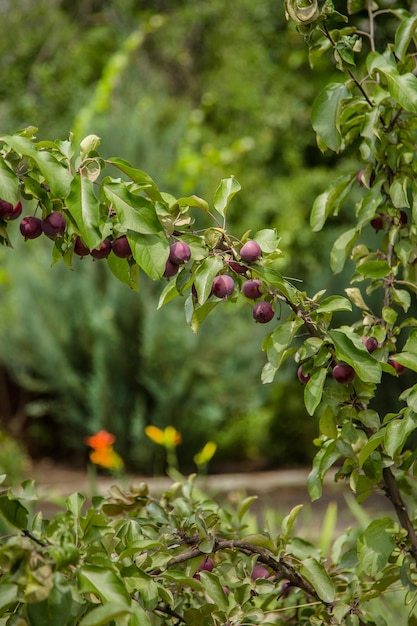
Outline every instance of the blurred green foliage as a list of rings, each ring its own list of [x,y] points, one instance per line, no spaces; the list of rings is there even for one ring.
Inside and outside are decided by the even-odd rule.
[[[115,0],[110,4],[98,1],[22,0],[17,4],[9,0],[1,5],[8,22],[0,44],[1,126],[8,132],[31,124],[39,128],[38,138],[65,138],[71,130],[81,137],[92,132],[102,137],[103,153],[124,157],[150,173],[162,187],[179,194],[197,193],[211,198],[220,179],[233,173],[244,186],[229,215],[235,232],[274,226],[282,238],[282,268],[289,276],[302,277],[309,291],[325,283],[329,250],[336,236],[330,229],[313,242],[308,217],[315,196],[344,169],[343,160],[332,160],[318,151],[310,124],[310,108],[321,82],[327,81],[330,64],[311,76],[303,42],[285,20],[283,3],[221,0],[189,2]],[[192,456],[210,438],[220,445],[210,468],[234,467],[236,462],[259,467],[304,463],[313,456],[308,444],[316,425],[307,420],[292,365],[271,389],[259,383],[263,357],[259,347],[263,331],[252,323],[250,308],[230,311],[226,307],[209,321],[195,338],[183,322],[182,304],[154,313],[160,287],[144,280],[139,297],[111,278],[100,264],[83,260],[83,270],[72,273],[62,266],[49,267],[49,249],[43,254],[20,241],[16,226],[15,251],[0,257],[3,279],[0,324],[0,359],[29,396],[23,435],[32,451],[61,458],[86,460],[83,437],[102,427],[116,433],[119,451],[131,467],[142,471],[161,471],[153,445],[142,435],[145,424],[174,425],[184,436],[179,455],[186,469],[192,469]],[[288,439],[283,441],[281,423],[286,420]]]

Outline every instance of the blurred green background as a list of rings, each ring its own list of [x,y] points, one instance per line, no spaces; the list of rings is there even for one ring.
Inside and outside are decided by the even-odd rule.
[[[315,196],[353,163],[319,152],[310,123],[310,107],[320,88],[332,78],[331,58],[310,72],[304,41],[286,21],[282,2],[243,0],[112,0],[4,0],[1,5],[4,25],[0,46],[0,130],[8,133],[32,124],[39,129],[38,138],[65,139],[71,131],[79,139],[91,132],[102,137],[101,154],[122,157],[150,174],[162,189],[180,195],[194,193],[211,200],[220,179],[233,174],[243,187],[230,209],[230,230],[238,234],[266,227],[277,228],[284,254],[281,269],[286,276],[301,278],[310,294],[324,287],[336,294],[342,281],[328,271],[328,255],[340,227],[333,224],[318,236],[311,233],[308,219]],[[310,462],[317,425],[305,412],[294,363],[288,363],[275,383],[263,386],[259,378],[264,361],[260,343],[267,330],[253,323],[250,305],[218,307],[196,337],[186,324],[181,299],[159,311],[155,310],[161,286],[142,277],[139,296],[115,280],[104,265],[87,258],[79,261],[72,272],[61,264],[50,267],[50,241],[23,242],[14,223],[13,250],[0,250],[0,425],[4,438],[0,443],[0,457],[13,468],[18,456],[5,445],[8,433],[34,459],[45,457],[84,468],[88,457],[84,437],[104,427],[117,436],[116,448],[131,470],[146,473],[163,471],[157,447],[143,435],[146,424],[173,425],[183,434],[178,454],[183,471],[194,471],[193,456],[210,439],[219,447],[210,465],[211,472],[296,466]],[[341,220],[349,221],[349,206]]]

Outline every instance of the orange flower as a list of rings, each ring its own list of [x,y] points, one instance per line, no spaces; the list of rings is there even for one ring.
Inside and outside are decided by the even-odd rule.
[[[100,430],[95,434],[89,437],[85,438],[85,443],[89,446],[95,450],[100,450],[107,447],[111,446],[115,441],[115,436],[108,432],[104,430]]]
[[[163,446],[166,448],[173,448],[177,446],[181,443],[182,439],[180,432],[176,430],[173,426],[168,426],[163,430],[153,425],[150,425],[145,428],[145,433],[153,442]]]
[[[121,457],[115,452],[111,446],[103,446],[90,452],[90,459],[93,464],[98,465],[107,469],[114,470],[120,470],[123,466],[123,461]]]

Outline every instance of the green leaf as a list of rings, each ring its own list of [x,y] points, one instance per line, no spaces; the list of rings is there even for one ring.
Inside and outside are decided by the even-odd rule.
[[[274,368],[278,369],[283,361],[283,356],[289,345],[292,341],[299,328],[302,326],[303,322],[299,317],[291,317],[276,328],[270,336],[267,348],[267,358]]]
[[[8,494],[0,494],[0,515],[5,519],[7,523],[19,529],[23,530],[27,529],[28,519],[29,512],[18,500],[8,496]]]
[[[344,291],[347,293],[348,297],[353,304],[359,308],[366,311],[370,311],[370,310],[368,306],[365,302],[359,289],[360,288],[346,288]]]
[[[102,240],[102,237],[99,228],[99,219],[100,215],[99,206],[99,201],[95,194],[93,182],[81,174],[76,174],[71,183],[69,195],[67,196],[66,203],[68,209],[75,223],[79,233],[84,242],[90,250],[98,247]]]
[[[308,557],[302,561],[302,564],[300,570],[300,574],[312,585],[320,599],[327,603],[333,602],[335,598],[335,589],[332,581],[322,563],[312,557]]]
[[[19,181],[18,177],[4,159],[0,156],[0,198],[4,199],[14,205],[18,202],[18,189]]]
[[[14,605],[18,603],[19,589],[18,584],[3,582],[0,586],[0,615],[3,615],[5,610]]]
[[[336,179],[332,185],[315,199],[310,216],[310,224],[313,231],[317,232],[321,230],[330,214],[337,214],[352,185],[353,180],[351,175],[345,175]]]
[[[376,261],[375,259],[370,261],[365,261],[356,267],[357,272],[367,278],[383,278],[391,273],[391,268],[388,262],[384,260]]]
[[[362,342],[359,336],[348,329],[336,329],[328,332],[335,346],[336,356],[339,361],[344,361],[353,367],[358,375],[364,382],[373,383],[378,383],[381,377],[382,371],[380,363],[369,354]]]
[[[47,185],[55,196],[59,198],[65,198],[69,193],[72,177],[69,171],[65,165],[60,163],[51,153],[45,150],[37,150],[33,142],[24,137],[16,135],[4,135],[0,140],[5,142],[9,146],[18,154],[30,158],[36,165],[43,176]]]
[[[281,524],[281,535],[284,542],[287,542],[291,536],[292,530],[296,521],[297,517],[303,507],[302,503],[292,508],[290,512],[283,520]]]
[[[318,308],[315,311],[318,313],[332,312],[339,311],[352,311],[352,306],[348,299],[342,296],[330,296],[320,301]]]
[[[401,208],[410,206],[408,198],[408,188],[409,177],[405,175],[400,176],[396,176],[390,187],[389,192],[394,207],[401,209]]]
[[[127,259],[122,259],[111,253],[107,258],[107,265],[114,276],[120,281],[126,284],[135,291],[139,291],[138,280],[138,269],[137,265],[131,266]],[[147,236],[147,239],[153,236]]]
[[[127,233],[127,238],[131,247],[133,257],[137,263],[152,280],[160,280],[165,270],[166,261],[169,253],[169,243],[164,234],[161,232],[157,234],[143,234],[128,230]]]
[[[390,457],[394,458],[396,454],[401,453],[409,435],[413,432],[416,427],[416,420],[412,418],[410,414],[406,414],[400,419],[396,419],[390,422],[386,427],[385,432],[384,443],[385,449]]]
[[[158,234],[163,233],[163,229],[156,212],[154,205],[147,199],[130,192],[126,183],[114,181],[108,181],[101,187],[104,194],[116,212],[119,220],[125,229],[146,235]]]
[[[321,92],[313,104],[312,111],[312,126],[322,142],[329,148],[337,153],[340,149],[342,144],[342,136],[340,130],[340,118],[343,100],[350,98],[350,93],[344,83],[329,83]]]
[[[417,354],[410,352],[402,352],[391,356],[393,359],[408,369],[417,372]]]
[[[362,467],[365,462],[376,448],[378,448],[384,440],[385,432],[384,430],[380,430],[369,438],[367,442],[361,449],[358,458],[359,466]]]
[[[337,238],[332,247],[330,255],[330,263],[332,271],[336,274],[340,273],[343,269],[347,257],[352,245],[356,240],[359,234],[355,229],[350,229],[343,233]]]
[[[131,611],[125,606],[115,603],[109,604],[99,606],[90,611],[83,617],[79,623],[79,626],[107,626],[114,620],[130,614]]]
[[[140,170],[134,168],[126,161],[117,157],[113,157],[109,159],[106,159],[106,163],[114,166],[124,173],[134,182],[143,188],[148,196],[153,200],[161,202],[165,204],[165,200],[156,184],[148,174]]]
[[[359,566],[365,574],[374,577],[384,570],[390,556],[395,547],[395,541],[393,537],[393,523],[390,518],[386,517],[373,521],[359,537],[357,545],[358,549]]]
[[[411,73],[399,74],[398,70],[392,57],[375,53],[370,53],[368,67],[371,73],[375,71],[382,73],[386,80],[389,92],[392,98],[406,111],[412,113],[417,113],[417,78]]]
[[[406,58],[407,50],[416,33],[417,21],[417,15],[410,15],[410,16],[402,20],[395,34],[395,53],[398,59],[402,62],[404,62]]]
[[[201,571],[200,574],[201,581],[204,587],[205,592],[209,597],[217,606],[221,611],[228,611],[229,607],[229,602],[222,585],[219,580],[218,576],[213,573],[206,571]]]
[[[194,283],[197,293],[199,305],[204,304],[211,292],[213,280],[223,267],[223,262],[221,258],[217,256],[210,256],[205,259],[197,268],[194,275]]]
[[[309,415],[313,415],[315,411],[321,400],[323,391],[324,383],[326,378],[327,372],[326,368],[321,368],[313,373],[311,377],[308,381],[305,387],[304,392],[304,401],[306,409]]]
[[[202,306],[199,305],[194,308],[190,322],[191,327],[194,333],[197,334],[203,321],[208,315],[221,301],[214,301],[212,302],[205,302]]]
[[[93,593],[99,597],[103,603],[108,603],[130,607],[130,597],[123,582],[111,568],[110,562],[107,568],[90,565],[83,565],[78,571],[79,586],[81,593]]]
[[[240,504],[238,511],[238,517],[239,521],[243,521],[242,520],[248,511],[251,506],[258,498],[259,497],[255,495],[253,496],[249,496],[245,498],[244,499]]]
[[[259,244],[261,248],[264,253],[270,253],[274,252],[277,248],[280,240],[275,229],[263,229],[258,231],[254,234],[253,239]]]
[[[224,217],[226,213],[227,206],[236,193],[240,191],[241,187],[240,183],[233,177],[231,177],[226,179],[222,179],[220,184],[215,193],[214,200],[214,208]]]

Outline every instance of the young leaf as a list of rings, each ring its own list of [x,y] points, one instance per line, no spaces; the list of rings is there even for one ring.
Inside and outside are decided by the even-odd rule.
[[[343,100],[351,97],[349,91],[344,83],[329,83],[321,92],[313,104],[312,111],[312,125],[320,139],[327,147],[338,153],[342,144],[342,136],[340,130],[340,117]]]
[[[241,187],[240,183],[233,177],[231,177],[226,179],[222,179],[220,184],[216,191],[214,198],[214,208],[224,217],[226,213],[227,206],[236,193],[240,191]]]
[[[66,199],[66,205],[86,246],[91,250],[99,246],[102,240],[102,237],[99,228],[99,201],[94,192],[94,183],[81,173],[75,175],[71,182],[70,191]]]
[[[306,384],[304,391],[304,401],[307,411],[309,415],[313,415],[315,411],[321,400],[323,391],[324,384],[327,374],[326,368],[321,368],[314,372],[313,374]]]

